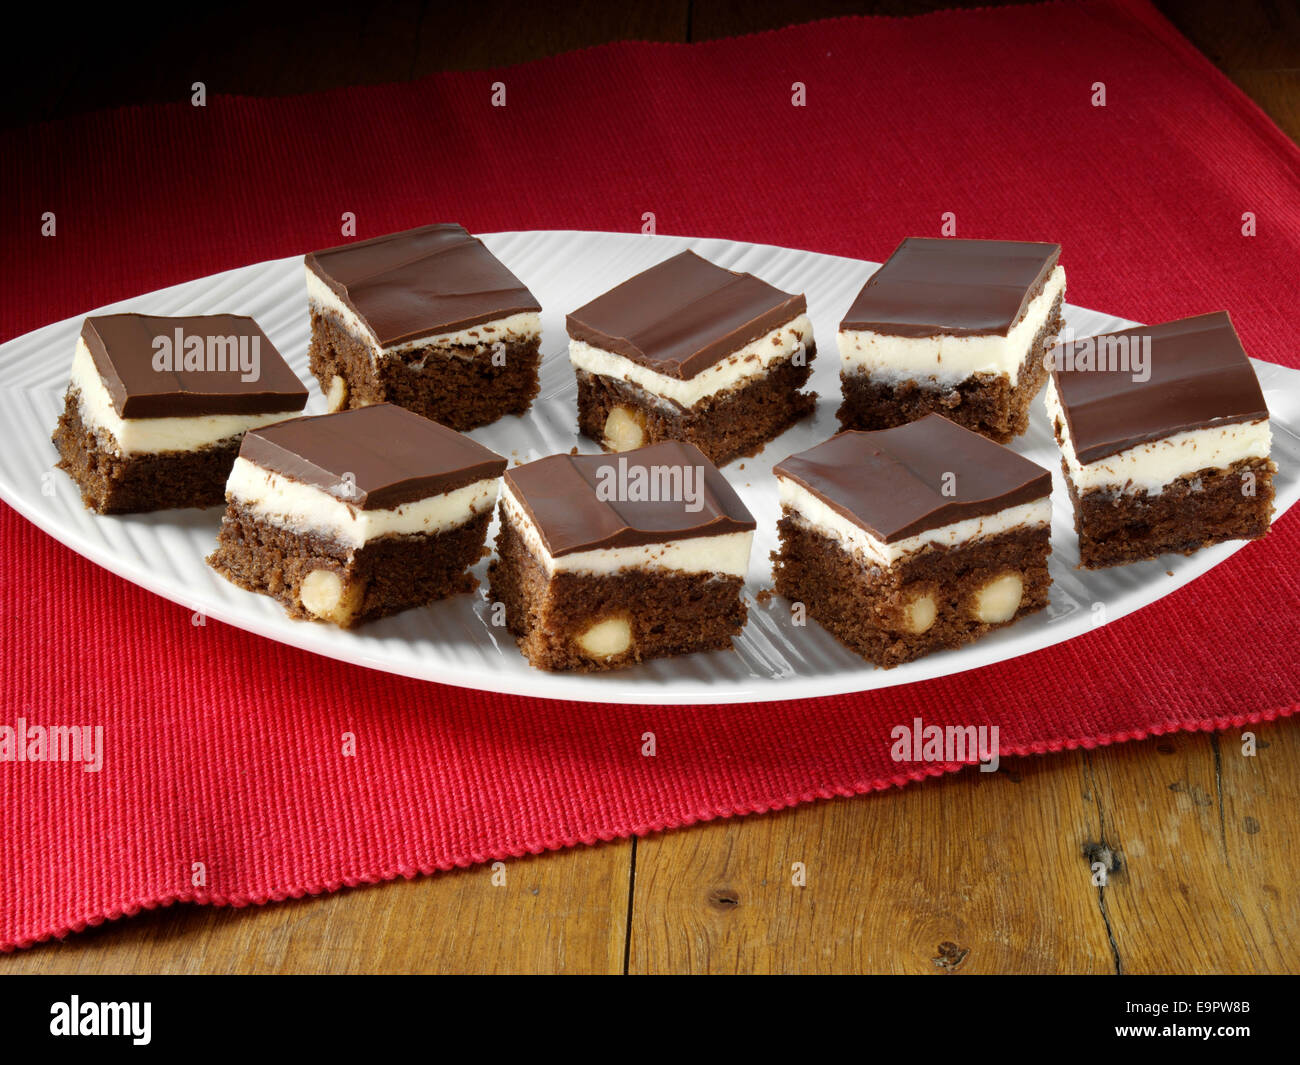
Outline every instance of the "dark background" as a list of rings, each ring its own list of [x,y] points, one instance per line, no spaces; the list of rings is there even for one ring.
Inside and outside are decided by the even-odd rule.
[[[953,7],[1004,6],[997,0],[841,0],[587,0],[563,5],[502,0],[380,0],[342,4],[321,0],[260,3],[237,0],[231,3],[131,10],[128,5],[8,8],[1,126],[10,127],[117,106],[188,99],[193,81],[204,81],[210,94],[282,95],[311,92],[346,85],[410,80],[440,70],[493,68],[620,39],[686,42],[760,31],[820,18],[854,14],[909,15]],[[1264,108],[1293,139],[1300,139],[1300,5],[1294,0],[1155,0],[1156,4],[1188,38]]]

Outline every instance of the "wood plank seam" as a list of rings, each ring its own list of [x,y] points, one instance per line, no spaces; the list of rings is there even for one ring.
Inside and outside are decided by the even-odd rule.
[[[1101,883],[1097,886],[1098,908],[1112,952],[1115,975],[1123,975],[1124,970],[1122,958],[1107,906],[1106,889],[1112,870],[1117,871],[1122,867],[1118,852],[1107,843],[1105,833],[1105,813],[1096,780],[1095,769],[1090,751],[1084,750],[1083,755],[1088,789],[1096,806],[1098,822],[1098,843],[1086,842],[1082,851],[1092,873],[1095,864],[1099,862],[1104,868],[1104,876]]]

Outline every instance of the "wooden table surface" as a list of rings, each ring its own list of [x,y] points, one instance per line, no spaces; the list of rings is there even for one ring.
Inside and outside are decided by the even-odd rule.
[[[1300,719],[1217,734],[1183,734],[1113,747],[1004,761],[996,774],[967,771],[898,790],[525,859],[269,906],[235,909],[179,905],[0,958],[0,973],[557,972],[587,973],[744,972],[1055,973],[1296,972],[1300,931]],[[122,103],[166,99],[190,81],[199,54],[211,91],[275,94],[414,77],[439,69],[489,67],[616,39],[699,40],[847,13],[905,14],[958,4],[700,0],[637,6],[585,1],[558,20],[541,5],[479,2],[473,25],[443,5],[410,1],[343,10],[314,1],[269,17],[252,3],[195,10],[190,27],[154,27],[158,55],[175,55],[174,64],[92,63],[94,23],[82,42],[20,70],[26,92],[6,94],[0,122],[28,122]],[[1244,0],[1230,4],[1166,0],[1158,6],[1294,138],[1300,138],[1300,12],[1287,0]],[[257,20],[264,32],[232,41],[239,18]],[[793,884],[794,863],[802,863],[806,883]],[[311,56],[309,63],[284,63],[291,54]]]

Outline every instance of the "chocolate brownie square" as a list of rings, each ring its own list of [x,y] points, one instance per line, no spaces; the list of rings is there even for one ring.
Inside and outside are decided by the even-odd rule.
[[[308,392],[252,317],[230,315],[164,317],[128,313],[87,317],[77,342],[64,408],[53,436],[62,468],[76,481],[86,508],[105,514],[219,505],[223,500],[225,484],[245,431],[299,414],[306,404]]]
[[[1048,603],[1051,505],[1051,473],[1017,454],[936,414],[879,432],[848,430],[775,466],[782,507],[779,550],[772,554],[776,592],[804,605],[805,612],[855,652],[874,663],[889,668],[940,649],[959,647],[1044,607]]]
[[[1144,326],[1064,344],[1054,350],[1045,403],[1062,455],[1062,464],[1074,507],[1082,567],[1097,568],[1149,559],[1168,553],[1189,555],[1205,546],[1229,540],[1262,538],[1269,530],[1273,506],[1271,435],[1268,411],[1254,371],[1226,311],[1150,326]]]
[[[841,382],[843,399],[838,415],[842,429],[874,430],[897,426],[934,412],[1003,444],[1026,431],[1031,401],[1046,379],[1044,356],[1062,327],[1066,274],[1058,262],[1060,247],[1056,244],[984,240],[907,238],[866,283],[840,325]]]
[[[539,388],[540,305],[521,281],[478,240],[456,224],[435,224],[311,253],[305,259],[311,326],[310,367],[325,394],[331,412],[389,401],[462,432],[528,410]]]
[[[347,628],[477,587],[469,568],[481,557],[505,459],[459,433],[394,405],[382,404],[333,414],[285,421],[247,434],[227,484],[227,509],[209,565],[238,586],[276,598],[293,618],[328,622]]]
[[[784,292],[751,275],[725,270],[688,250],[638,274],[567,316],[571,360],[577,378],[579,430],[609,451],[623,451],[670,439],[692,442],[718,466],[753,453],[814,409],[816,394],[798,391],[808,380],[815,348],[805,297]]]
[[[733,489],[698,447],[683,442],[665,442],[617,455],[555,455],[508,470],[501,497],[497,556],[489,571],[491,598],[505,605],[505,623],[531,664],[541,669],[589,671],[615,669],[657,657],[730,647],[748,617],[741,595],[756,523]]]

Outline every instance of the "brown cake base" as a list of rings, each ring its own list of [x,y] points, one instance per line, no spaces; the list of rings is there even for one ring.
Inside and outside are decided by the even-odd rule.
[[[814,411],[817,395],[798,391],[808,381],[815,349],[810,348],[800,365],[792,359],[774,365],[768,373],[749,384],[705,399],[689,409],[660,398],[629,382],[580,370],[576,371],[578,390],[578,420],[580,433],[600,444],[605,451],[626,450],[612,446],[605,433],[610,412],[620,407],[641,427],[641,439],[631,446],[646,446],[670,439],[695,444],[716,466],[759,452],[765,444]]]
[[[509,520],[504,519],[496,542],[497,556],[489,568],[490,597],[504,605],[506,626],[530,664],[539,669],[590,672],[623,668],[648,659],[731,647],[732,637],[741,633],[748,611],[740,596],[743,583],[740,578],[633,569],[606,576],[560,573],[549,577]],[[609,657],[593,657],[579,641],[593,626],[610,619],[626,619],[631,630],[628,648]]]
[[[466,346],[424,347],[372,359],[372,349],[348,331],[337,315],[312,310],[309,366],[335,411],[386,402],[393,403],[462,432],[496,421],[507,415],[524,415],[539,390],[540,337],[506,343],[500,365],[493,362],[493,353]]]
[[[1260,539],[1269,532],[1274,496],[1272,476],[1277,466],[1266,458],[1240,461],[1225,469],[1208,469],[1170,483],[1159,494],[1129,494],[1107,489],[1093,489],[1079,495],[1062,461],[1075,513],[1075,526],[1079,539],[1081,568],[1094,569],[1153,559],[1165,554],[1190,555],[1209,545],[1237,539]],[[1243,495],[1244,474],[1254,475],[1254,496]]]
[[[1050,340],[1063,330],[1063,295],[1058,297],[1044,326],[1038,331],[1021,363],[1015,388],[1006,375],[976,374],[953,388],[936,389],[911,380],[892,384],[874,380],[867,371],[841,373],[842,403],[837,413],[841,429],[878,430],[905,424],[931,413],[939,413],[954,422],[1003,444],[1027,431],[1031,402],[1046,381],[1047,371],[1044,359]]]
[[[489,511],[461,526],[431,535],[397,535],[373,539],[358,549],[318,534],[297,533],[261,520],[239,504],[231,502],[223,520],[216,549],[207,561],[221,575],[242,588],[270,596],[280,602],[292,618],[333,622],[346,629],[458,593],[473,591],[478,585],[469,568],[481,557],[491,516]],[[331,616],[319,616],[304,606],[301,587],[310,574],[323,568],[337,575],[343,588],[338,610]]]
[[[237,455],[241,438],[237,436],[194,451],[175,451],[123,456],[107,434],[90,430],[81,419],[79,392],[69,391],[52,440],[60,455],[57,467],[67,472],[78,485],[84,506],[101,514],[135,513],[177,508],[217,506],[223,502],[226,482]]]
[[[1048,527],[1018,529],[951,549],[935,548],[919,551],[887,569],[850,554],[835,540],[810,527],[786,507],[778,528],[781,548],[772,554],[775,592],[804,606],[806,613],[852,650],[874,664],[889,668],[921,657],[933,651],[961,646],[1047,606],[1051,581],[1047,565],[1051,547]],[[983,622],[973,613],[978,595],[990,582],[1006,574],[1018,574],[1023,584],[1021,603],[1011,619],[997,623]],[[923,632],[909,631],[908,607],[918,596],[932,596],[936,607],[933,623]]]

